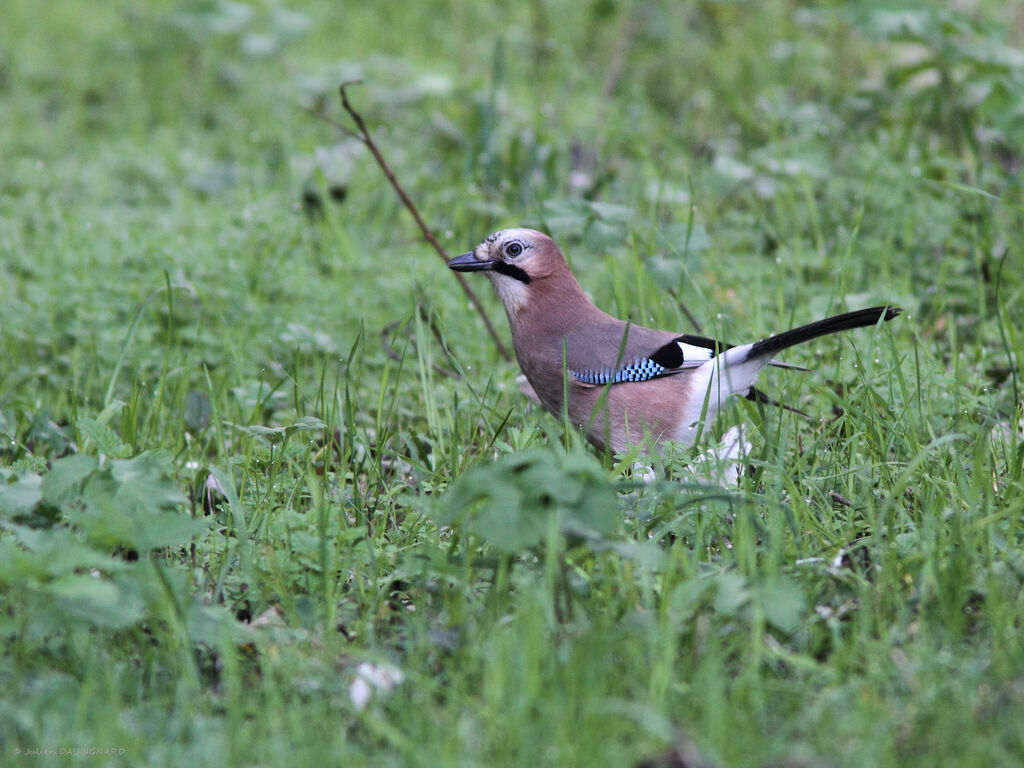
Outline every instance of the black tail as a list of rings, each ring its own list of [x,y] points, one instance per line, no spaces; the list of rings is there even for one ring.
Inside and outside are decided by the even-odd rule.
[[[747,359],[774,355],[780,351],[795,345],[826,335],[855,328],[875,325],[881,320],[888,321],[894,318],[902,312],[902,308],[887,306],[880,306],[850,312],[823,319],[776,335],[759,341],[753,344]]]

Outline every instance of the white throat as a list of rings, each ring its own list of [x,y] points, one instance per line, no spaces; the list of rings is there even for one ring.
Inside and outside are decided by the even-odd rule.
[[[506,311],[509,315],[517,314],[525,305],[528,298],[528,288],[524,283],[511,277],[496,273],[487,273],[496,292],[505,307]]]

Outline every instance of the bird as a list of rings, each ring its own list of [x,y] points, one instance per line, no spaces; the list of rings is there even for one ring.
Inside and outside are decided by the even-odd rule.
[[[785,408],[753,386],[760,371],[767,366],[808,370],[774,358],[781,350],[830,334],[891,320],[903,311],[897,306],[878,306],[835,315],[751,343],[732,345],[698,335],[648,328],[613,317],[594,305],[583,290],[553,238],[530,228],[511,228],[494,232],[470,251],[448,260],[448,267],[459,272],[485,272],[507,313],[517,362],[541,405],[556,417],[565,413],[596,448],[624,454],[631,446],[656,445],[671,440],[693,447],[728,397],[736,395]]]

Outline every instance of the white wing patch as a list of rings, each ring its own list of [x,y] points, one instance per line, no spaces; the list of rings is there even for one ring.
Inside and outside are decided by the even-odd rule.
[[[714,356],[713,350],[703,347],[692,345],[678,340],[677,344],[682,351],[684,363],[691,363],[695,361],[706,361],[712,359]]]

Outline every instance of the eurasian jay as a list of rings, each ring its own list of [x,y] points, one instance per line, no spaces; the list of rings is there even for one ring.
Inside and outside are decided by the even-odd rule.
[[[890,320],[902,312],[898,307],[880,306],[837,315],[751,343],[733,346],[704,337],[652,329],[618,320],[597,308],[583,292],[558,246],[549,236],[534,230],[518,228],[495,232],[472,250],[448,261],[450,269],[465,272],[486,272],[505,308],[511,328],[515,354],[523,373],[543,406],[558,417],[566,398],[568,419],[584,430],[591,443],[620,453],[650,437],[656,442],[672,439],[692,446],[705,425],[710,423],[727,397],[739,394],[758,401],[777,404],[752,386],[764,366],[799,368],[773,359],[774,355],[788,347],[832,333]]]

